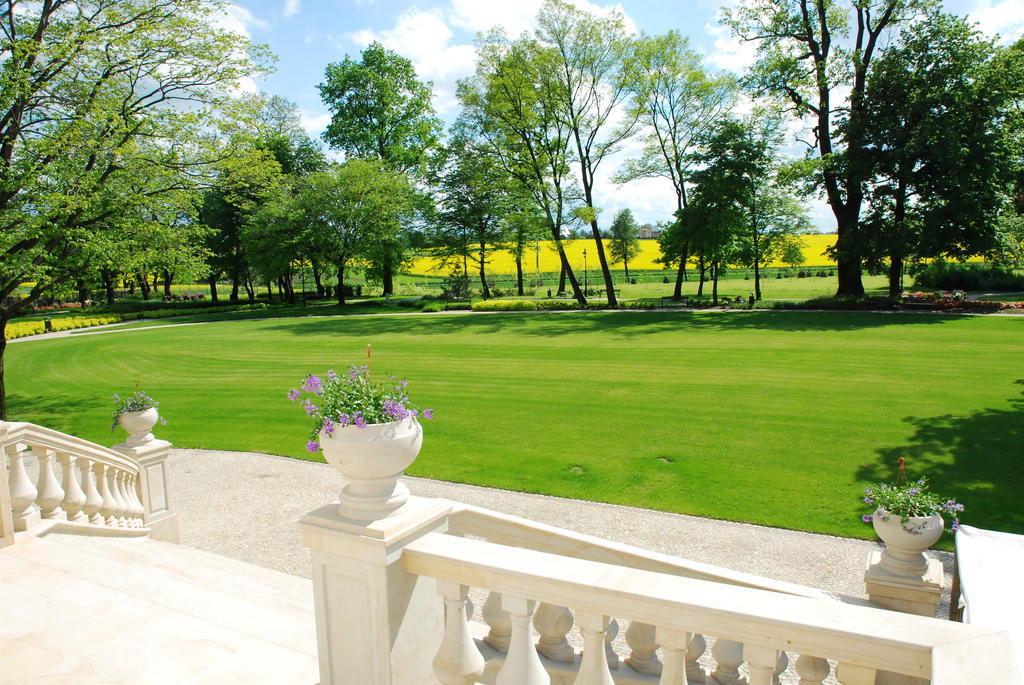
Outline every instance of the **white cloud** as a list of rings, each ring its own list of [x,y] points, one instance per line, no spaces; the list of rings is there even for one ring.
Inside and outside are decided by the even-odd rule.
[[[976,22],[981,30],[991,35],[999,34],[1007,42],[1014,40],[1024,32],[1024,0],[995,0],[980,0],[968,16],[971,21]]]
[[[452,0],[449,15],[453,25],[474,32],[484,32],[496,26],[503,26],[508,35],[514,37],[534,27],[536,15],[542,5],[542,0],[522,0],[518,2],[482,2],[478,0]]]
[[[262,30],[269,27],[268,23],[256,17],[250,10],[235,4],[229,4],[224,7],[224,12],[215,19],[216,27],[250,38],[252,30]]]
[[[731,35],[730,30],[724,26],[709,23],[705,27],[706,32],[715,38],[714,49],[704,57],[707,63],[719,69],[728,70],[738,73],[743,71],[754,63],[756,59],[756,44],[752,42],[745,42]]]
[[[364,29],[348,34],[347,38],[363,48],[375,39],[385,47],[412,60],[419,78],[433,82],[435,87],[434,107],[441,114],[452,111],[457,104],[454,95],[456,80],[471,74],[474,68],[475,48],[469,44],[452,43],[454,33],[440,14],[412,8],[402,13],[392,28],[380,32]]]
[[[285,0],[282,14],[285,18],[296,14],[301,11],[301,0]]]
[[[330,122],[332,116],[328,113],[311,113],[304,110],[300,110],[299,120],[300,124],[307,134],[316,139],[325,129]]]

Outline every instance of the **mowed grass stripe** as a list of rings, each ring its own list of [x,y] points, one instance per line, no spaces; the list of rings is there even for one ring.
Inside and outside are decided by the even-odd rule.
[[[1024,374],[1024,318],[861,313],[767,312],[725,313],[589,312],[522,315],[511,314],[302,319],[235,322],[15,344],[7,352],[11,408],[17,418],[39,422],[107,444],[115,438],[107,431],[110,394],[130,388],[135,379],[160,400],[170,424],[159,433],[180,446],[260,451],[309,458],[302,449],[309,427],[302,410],[283,397],[306,374],[363,362],[367,343],[374,345],[374,369],[408,379],[415,398],[438,413],[426,426],[425,448],[410,473],[434,478],[868,538],[872,531],[859,522],[863,484],[890,476],[897,456],[907,457],[912,475],[929,474],[937,488],[968,503],[970,523],[1024,532],[1020,499],[1024,412],[1020,401]]]

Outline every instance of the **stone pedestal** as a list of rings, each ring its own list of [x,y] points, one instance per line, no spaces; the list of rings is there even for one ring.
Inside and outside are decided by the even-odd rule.
[[[4,421],[0,421],[0,548],[13,544],[14,540],[14,524],[7,472],[6,455],[2,449],[6,446],[8,430]]]
[[[112,449],[137,461],[140,466],[140,478],[137,484],[139,497],[144,506],[144,524],[151,529],[149,537],[158,540],[176,543],[180,542],[178,515],[171,507],[168,464],[171,442],[154,439],[141,445],[131,446],[126,443],[115,445]]]
[[[895,575],[889,572],[881,564],[882,551],[876,550],[869,555],[865,577],[866,589],[869,600],[888,609],[922,616],[935,617],[938,606],[941,600],[941,593],[944,576],[942,565],[937,559],[928,558],[926,568],[920,576]]]
[[[431,667],[435,652],[425,646],[439,644],[443,631],[443,606],[433,579],[406,573],[400,561],[403,548],[425,534],[446,531],[450,504],[439,500],[411,497],[402,508],[388,516],[372,522],[350,520],[339,515],[337,503],[328,504],[304,516],[298,523],[304,544],[311,549],[320,677],[321,685],[418,685],[435,682]]]

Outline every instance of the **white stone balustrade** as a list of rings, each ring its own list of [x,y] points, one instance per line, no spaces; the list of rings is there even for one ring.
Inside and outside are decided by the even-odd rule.
[[[27,531],[43,525],[63,525],[104,534],[143,535],[176,542],[178,538],[177,517],[170,509],[166,465],[170,444],[156,439],[136,449],[121,444],[111,449],[34,424],[0,421],[0,456],[6,460],[2,481],[3,491],[0,497],[0,539],[5,545],[13,542],[15,531]],[[32,470],[36,475],[35,481],[29,476]]]

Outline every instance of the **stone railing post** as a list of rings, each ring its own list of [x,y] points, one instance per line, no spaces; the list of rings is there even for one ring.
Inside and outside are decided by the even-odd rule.
[[[13,544],[14,540],[14,528],[11,497],[7,474],[6,454],[3,448],[7,444],[8,430],[6,422],[0,420],[0,548]]]
[[[171,503],[168,465],[171,443],[163,440],[152,439],[140,445],[130,446],[126,443],[115,445],[112,449],[137,461],[140,467],[140,478],[134,485],[136,492],[144,507],[143,518],[144,525],[150,528],[149,538],[176,543],[180,542],[178,515],[173,509]]]
[[[881,564],[882,550],[874,550],[869,554],[865,576],[866,592],[870,601],[885,608],[905,613],[931,617],[935,617],[941,597],[944,574],[941,562],[928,556],[926,566],[919,572],[898,574]]]
[[[356,521],[340,515],[337,501],[309,513],[298,522],[304,543],[311,550],[318,652],[321,685],[416,685],[435,682],[432,663],[444,633],[443,601],[439,601],[436,580],[407,573],[400,562],[403,547],[428,533],[446,531],[450,504],[439,500],[411,497],[400,509],[376,521]]]

